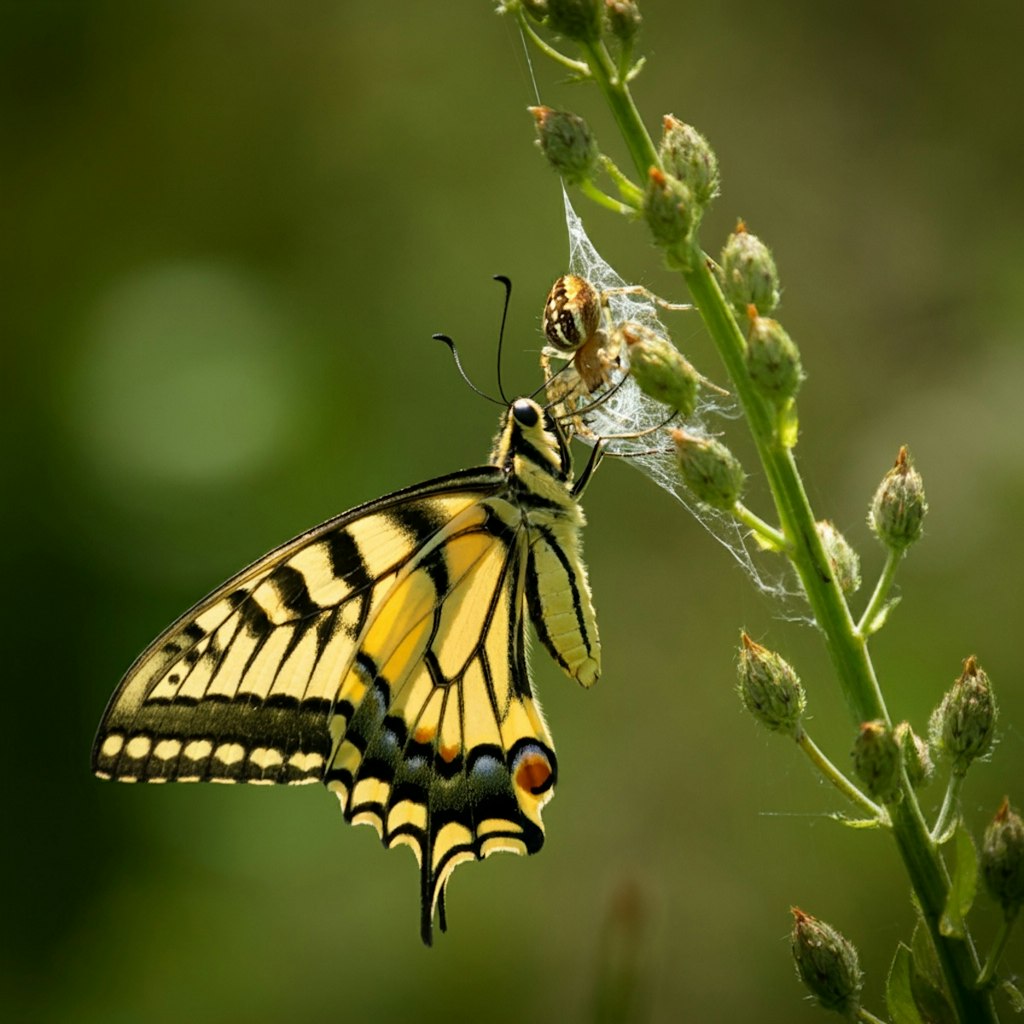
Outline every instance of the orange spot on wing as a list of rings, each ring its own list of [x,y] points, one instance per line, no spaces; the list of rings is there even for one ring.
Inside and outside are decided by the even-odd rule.
[[[522,757],[516,772],[516,783],[520,788],[536,794],[544,790],[549,783],[552,773],[551,764],[547,758],[539,754],[534,754]]]
[[[436,734],[436,727],[432,725],[422,725],[417,728],[414,733],[414,739],[417,743],[428,744],[432,742]]]
[[[442,746],[439,750],[440,755],[443,760],[450,763],[461,753],[461,747],[457,745],[453,745],[451,746]]]

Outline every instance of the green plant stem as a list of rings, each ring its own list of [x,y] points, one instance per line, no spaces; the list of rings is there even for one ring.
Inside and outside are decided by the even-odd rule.
[[[624,77],[619,75],[603,41],[580,44],[587,57],[590,72],[606,99],[626,144],[641,181],[646,182],[650,168],[660,166],[657,152],[643,124]]]
[[[618,214],[631,214],[635,212],[633,208],[608,195],[595,185],[592,181],[584,180],[579,183],[578,187],[585,196],[604,208]]]
[[[737,502],[733,508],[732,513],[739,522],[748,527],[757,538],[759,543],[765,548],[779,552],[785,552],[788,546],[786,538],[781,532],[763,520],[741,503]]]
[[[998,966],[1011,934],[1019,912],[1015,911],[1004,916],[992,948],[977,982],[978,988],[988,988],[994,980]]]
[[[959,804],[959,798],[964,779],[962,774],[955,772],[951,772],[947,785],[942,806],[931,832],[932,841],[938,844],[942,842],[957,811]]]
[[[877,630],[874,623],[883,607],[892,586],[897,569],[905,552],[905,547],[899,550],[890,548],[887,552],[886,562],[872,595],[856,628],[857,634],[865,639]]]
[[[755,389],[745,366],[745,341],[709,266],[708,258],[694,245],[688,268],[681,271],[729,375],[755,443],[788,545],[789,558],[801,582],[817,626],[822,633],[842,691],[855,723],[878,719],[892,725],[863,636],[859,635],[845,599],[831,572],[792,452],[781,444],[776,432],[774,412]],[[960,1022],[975,1024],[994,1024],[997,1020],[990,997],[973,986],[981,966],[969,934],[962,941],[943,935],[939,926],[950,885],[947,869],[924,821],[915,794],[904,778],[901,799],[890,808],[894,837],[934,943]],[[645,129],[625,83],[617,81],[605,47],[601,43],[584,45],[594,79],[608,101],[641,180],[657,160],[656,150]]]
[[[643,192],[617,166],[608,156],[602,154],[601,161],[602,167],[612,179],[618,189],[624,203],[631,207],[631,212],[635,212],[640,209],[643,201]]]
[[[862,1007],[857,1009],[856,1018],[859,1021],[865,1022],[865,1024],[886,1024],[883,1020]]]
[[[794,738],[799,747],[805,752],[818,771],[848,799],[863,810],[871,817],[881,822],[888,822],[888,817],[883,808],[872,801],[835,766],[812,740],[804,728],[801,726]]]
[[[978,956],[968,932],[962,941],[943,935],[939,926],[950,885],[948,873],[935,845],[932,841],[916,800],[904,800],[890,808],[893,824],[893,834],[917,897],[959,1019],[964,1024],[996,1024],[998,1019],[989,994],[974,987],[979,970]]]
[[[554,62],[567,69],[580,78],[585,79],[590,77],[590,69],[585,62],[574,60],[553,47],[537,34],[529,22],[524,12],[519,10],[516,15],[521,29],[524,33],[542,53]]]

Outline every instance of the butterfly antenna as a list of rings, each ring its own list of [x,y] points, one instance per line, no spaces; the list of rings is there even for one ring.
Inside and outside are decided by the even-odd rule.
[[[507,406],[509,401],[504,391],[502,381],[502,352],[504,335],[511,295],[512,285],[510,279],[503,275],[494,275],[493,279],[501,283],[505,289],[505,298],[497,349],[497,374],[499,394]]]
[[[463,367],[456,347],[454,341],[448,336],[440,333],[436,333],[431,337],[435,340],[440,341],[447,345],[453,356],[455,364],[460,375],[466,384],[477,394],[492,403],[503,407],[507,406],[507,402],[500,402],[477,387],[468,376]]]

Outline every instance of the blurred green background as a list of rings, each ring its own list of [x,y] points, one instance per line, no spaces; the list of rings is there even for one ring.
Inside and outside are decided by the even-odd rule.
[[[4,988],[15,1019],[46,1021],[588,1020],[620,963],[634,954],[638,1001],[628,1020],[820,1020],[792,975],[787,940],[791,903],[835,923],[860,947],[876,1012],[888,959],[914,919],[901,867],[885,835],[846,830],[826,817],[843,806],[785,741],[766,735],[741,713],[732,689],[739,628],[785,653],[805,678],[816,737],[845,766],[853,733],[817,636],[757,593],[727,554],[674,501],[624,464],[606,464],[588,490],[586,550],[604,639],[604,677],[592,692],[578,691],[537,651],[535,680],[557,742],[562,774],[542,854],[459,869],[449,892],[450,933],[426,951],[418,941],[417,876],[409,853],[383,853],[371,829],[348,829],[323,789],[111,786],[89,775],[90,740],[106,700],[135,653],[197,597],[267,548],[335,512],[398,487],[483,460],[495,425],[494,409],[467,391],[431,332],[455,335],[470,373],[490,390],[501,299],[494,272],[515,280],[505,372],[511,391],[536,386],[539,310],[568,253],[558,183],[537,155],[526,105],[535,101],[518,34],[485,3],[193,2],[6,3],[2,9],[3,235],[6,570]],[[786,286],[781,317],[803,349],[800,458],[813,502],[860,549],[869,582],[882,562],[863,520],[870,495],[903,441],[911,445],[932,502],[927,534],[899,576],[903,602],[874,647],[893,713],[919,727],[971,652],[992,674],[1003,710],[995,759],[971,772],[964,807],[977,831],[1007,793],[1024,804],[1024,700],[1020,680],[1024,481],[1024,189],[1024,116],[1019,77],[1024,10],[1019,4],[643,3],[648,67],[634,91],[651,128],[667,110],[704,130],[720,155],[724,189],[702,233],[714,253],[739,215],[774,248]],[[577,201],[597,247],[627,279],[684,299],[637,227]],[[588,114],[608,150],[626,162],[596,95],[538,62],[542,100]],[[674,317],[675,338],[704,373],[722,373],[695,315]],[[976,932],[985,944],[997,918],[983,899]],[[745,455],[739,424],[725,424],[728,440]],[[1024,968],[1024,944],[1017,935],[1009,964]],[[756,473],[750,504],[768,513]]]

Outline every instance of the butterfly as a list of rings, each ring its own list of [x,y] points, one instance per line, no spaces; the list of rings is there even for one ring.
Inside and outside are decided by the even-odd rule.
[[[584,517],[578,499],[601,455],[599,446],[576,480],[565,433],[549,412],[528,397],[507,405],[488,465],[451,474],[382,497],[337,516],[276,548],[224,583],[166,629],[133,663],[111,698],[100,723],[92,755],[92,770],[101,778],[133,782],[322,783],[337,796],[348,822],[373,825],[386,848],[410,845],[420,865],[421,939],[430,945],[435,917],[445,931],[445,887],[456,865],[497,852],[536,853],[544,839],[541,810],[553,794],[558,768],[551,737],[532,689],[527,656],[527,619],[564,673],[589,688],[600,674],[600,642],[580,543]]]

